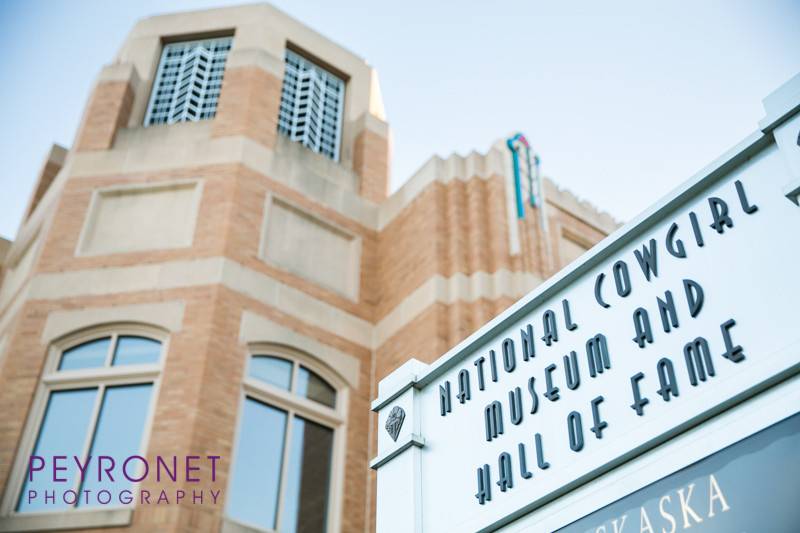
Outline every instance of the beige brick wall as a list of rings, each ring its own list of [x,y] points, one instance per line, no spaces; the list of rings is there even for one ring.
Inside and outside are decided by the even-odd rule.
[[[389,139],[367,129],[365,129],[356,136],[353,146],[353,169],[361,178],[359,193],[367,199],[379,203],[387,198],[389,178]]]
[[[216,137],[236,135],[244,135],[268,147],[274,147],[277,131],[277,123],[282,81],[259,67],[251,66],[226,69],[214,123],[212,135]]]
[[[86,110],[82,126],[76,138],[76,149],[80,151],[87,150],[102,150],[110,148],[113,144],[116,133],[119,127],[128,121],[133,103],[134,94],[130,83],[123,81],[108,81],[98,83],[91,97]]]
[[[375,484],[368,462],[375,454],[376,419],[368,409],[378,381],[411,357],[430,363],[517,300],[509,294],[468,298],[460,292],[445,302],[433,293],[423,307],[401,317],[382,342],[375,341],[377,326],[431,280],[506,272],[529,274],[543,280],[564,266],[557,243],[564,230],[593,244],[609,231],[609,219],[564,191],[552,190],[553,201],[547,204],[548,234],[539,224],[538,211],[529,211],[525,221],[513,221],[519,234],[520,252],[512,254],[505,179],[498,171],[431,181],[409,196],[387,198],[389,139],[365,126],[352,141],[352,170],[361,178],[357,192],[334,180],[320,180],[319,189],[335,188],[326,198],[349,195],[366,205],[360,214],[315,201],[289,180],[238,162],[170,168],[149,172],[96,172],[90,177],[70,176],[68,164],[60,175],[58,195],[45,215],[23,227],[21,234],[38,232],[43,243],[31,277],[217,258],[236,264],[331,312],[328,324],[272,299],[272,304],[219,282],[167,288],[123,289],[66,297],[38,293],[32,298],[22,289],[0,313],[0,338],[6,338],[6,356],[0,360],[0,472],[0,492],[4,491],[48,349],[40,341],[49,314],[56,311],[172,301],[186,303],[182,329],[170,337],[147,455],[220,454],[223,458],[217,485],[226,488],[247,352],[239,337],[241,313],[249,311],[356,359],[359,363],[359,386],[349,394],[342,514],[342,532],[374,531]],[[76,254],[93,196],[98,189],[195,179],[203,186],[191,247],[89,256]],[[356,300],[263,261],[259,256],[267,195],[274,195],[360,239],[359,294]],[[226,70],[218,110],[209,130],[212,140],[240,135],[267,149],[264,158],[275,157],[281,79],[257,66],[235,66]],[[118,128],[129,122],[133,102],[149,98],[147,84],[102,80],[92,93],[74,151],[112,150]],[[142,506],[134,512],[133,527],[114,531],[190,531],[219,529],[225,503],[215,506]],[[400,197],[404,202],[388,223],[370,222],[371,202],[388,204]],[[362,324],[364,331],[337,329],[339,324]],[[39,188],[34,198],[42,198],[47,187]],[[128,148],[117,148],[122,162]]]
[[[45,359],[48,347],[39,343],[48,314],[60,310],[179,300],[186,302],[183,328],[169,339],[147,454],[152,461],[157,456],[218,454],[223,457],[218,473],[218,487],[227,487],[234,434],[247,349],[238,339],[240,317],[243,310],[249,310],[316,340],[333,346],[359,359],[361,372],[359,389],[350,391],[348,411],[345,480],[346,491],[343,506],[343,531],[363,531],[368,462],[367,439],[370,393],[370,351],[333,337],[313,326],[288,317],[279,310],[265,306],[224,288],[209,286],[181,290],[134,293],[53,301],[31,301],[25,305],[9,347],[11,353],[25,355],[8,358],[0,374],[0,404],[7,407],[0,411],[0,486],[5,486],[9,470]],[[212,530],[220,525],[223,503],[218,506],[141,506],[134,514],[133,526],[119,531],[181,531]],[[142,487],[157,491],[157,484],[151,483]],[[179,484],[173,488],[192,489]]]
[[[42,273],[77,271],[90,268],[127,266],[222,255],[354,315],[374,323],[433,275],[539,268],[531,242],[536,240],[535,223],[530,216],[523,224],[523,257],[509,255],[500,178],[460,180],[429,185],[383,232],[373,231],[342,215],[309,200],[287,186],[243,167],[235,165],[191,168],[164,173],[126,175],[68,180],[56,208],[36,271]],[[183,299],[187,303],[183,330],[171,337],[148,452],[151,456],[214,453],[230,458],[246,351],[237,339],[241,312],[246,309],[353,356],[361,362],[360,388],[350,394],[342,531],[363,531],[373,527],[374,487],[368,463],[376,448],[368,436],[377,430],[368,406],[378,380],[412,356],[429,363],[512,303],[512,298],[431,305],[374,350],[337,336],[313,324],[219,285],[182,289],[27,302],[13,325],[8,357],[0,371],[0,404],[10,406],[0,413],[0,482],[4,484],[42,368],[47,347],[38,344],[47,315],[55,310]],[[94,189],[110,186],[191,178],[204,181],[195,240],[190,248],[77,258],[74,253]],[[360,299],[357,303],[268,264],[257,258],[266,194],[278,194],[363,238]],[[133,531],[185,531],[219,527],[223,507],[142,507],[135,512]],[[575,217],[554,209],[551,214],[551,226],[562,225],[593,240],[603,234]],[[220,486],[226,486],[229,464],[220,470]],[[557,254],[557,242],[549,243]]]

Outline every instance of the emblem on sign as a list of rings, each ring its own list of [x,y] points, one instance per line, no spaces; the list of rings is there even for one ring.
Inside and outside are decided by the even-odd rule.
[[[386,430],[394,441],[396,441],[405,418],[405,412],[401,407],[395,406],[390,412],[385,425]]]

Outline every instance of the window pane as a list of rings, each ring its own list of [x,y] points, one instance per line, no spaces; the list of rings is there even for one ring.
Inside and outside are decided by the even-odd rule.
[[[283,450],[287,416],[286,412],[247,398],[244,405],[232,477],[232,482],[228,502],[228,511],[231,517],[244,523],[268,529],[274,529],[275,525]]]
[[[287,360],[271,356],[254,356],[251,360],[249,372],[250,376],[289,391],[291,385],[292,369],[292,362]]]
[[[131,484],[122,473],[122,465],[126,458],[140,453],[142,436],[151,396],[152,384],[148,384],[108,387],[105,392],[90,454],[94,459],[90,462],[83,481],[82,490],[90,490],[93,495],[102,490],[109,490],[113,496],[125,489],[130,489]],[[110,481],[106,474],[102,472],[102,481],[98,481],[97,457],[110,455],[114,460],[114,482]],[[136,460],[128,465],[130,477],[139,477],[141,472],[131,468],[140,468],[141,461]],[[89,506],[98,506],[97,498],[89,498]],[[78,507],[87,507],[84,499],[78,503]],[[111,467],[110,461],[104,460],[104,467]]]
[[[118,339],[112,364],[116,366],[120,365],[141,364],[157,363],[160,357],[161,343],[157,341],[143,337],[129,336],[123,336]]]
[[[105,359],[109,349],[110,338],[106,337],[88,342],[72,348],[63,352],[58,370],[68,370],[100,367],[104,366]]]
[[[282,516],[281,533],[325,533],[326,523],[333,437],[333,430],[295,416],[292,422],[292,433],[289,454],[287,476]]]
[[[297,388],[297,394],[305,397],[330,407],[335,407],[336,397],[336,393],[334,388],[315,373],[301,366],[298,373]]]
[[[82,456],[98,388],[51,392],[50,396],[33,455],[44,457],[47,465],[45,469],[34,473],[32,483],[26,471],[26,480],[20,495],[17,511],[24,512],[58,510],[70,507],[57,495],[75,487],[77,469],[70,463],[73,455]],[[68,460],[58,465],[68,466],[67,470],[59,473],[59,478],[66,478],[68,482],[53,482],[52,460],[54,455],[67,456]],[[55,503],[45,503],[44,495],[45,491],[57,491]],[[36,497],[29,498],[29,491],[36,491]]]

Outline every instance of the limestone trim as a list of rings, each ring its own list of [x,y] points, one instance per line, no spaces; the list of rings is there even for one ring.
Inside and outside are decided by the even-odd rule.
[[[365,112],[355,120],[355,130],[358,131],[368,130],[388,140],[390,134],[389,125],[385,120],[380,118],[369,112]]]
[[[74,154],[70,178],[94,177],[125,174],[161,172],[174,169],[198,168],[215,165],[242,165],[271,179],[292,188],[303,195],[370,229],[377,228],[378,206],[356,194],[357,175],[333,162],[320,160],[321,156],[278,135],[278,146],[281,151],[290,150],[292,157],[288,158],[244,136],[211,137],[211,121],[199,122],[123,129],[118,132],[114,148],[106,151],[83,152]]]
[[[219,284],[267,305],[280,309],[300,319],[362,346],[371,347],[371,323],[266,275],[223,257],[213,257],[201,259],[148,264],[126,267],[99,268],[55,273],[39,273],[32,279],[28,294],[29,299],[55,300],[64,298],[153,291]]]
[[[621,224],[612,217],[608,213],[600,211],[587,201],[579,199],[572,193],[558,186],[549,178],[545,177],[543,180],[543,190],[546,194],[546,201],[550,204],[570,215],[582,221],[598,231],[607,235],[613,233]]]
[[[132,323],[151,324],[170,332],[176,332],[182,329],[185,306],[184,301],[173,301],[169,302],[100,307],[53,311],[48,316],[40,339],[43,344],[48,344],[70,332],[84,329],[102,324],[127,322]]]
[[[43,246],[40,237],[41,233],[37,231],[32,237],[20,243],[25,246],[15,247],[11,249],[14,254],[5,265],[0,288],[0,314],[5,314],[6,310],[12,307],[11,303],[22,294],[34,270]],[[0,325],[4,321],[0,320]]]
[[[6,331],[9,325],[17,315],[21,308],[28,298],[30,284],[30,280],[27,280],[15,294],[6,306],[5,301],[0,309],[0,331]]]
[[[460,273],[447,277],[435,275],[408,295],[391,311],[375,324],[318,299],[297,288],[285,284],[269,276],[222,257],[122,267],[102,268],[53,273],[41,273],[34,276],[29,282],[25,298],[33,300],[56,300],[65,298],[154,291],[219,284],[262,303],[279,309],[294,317],[356,344],[370,348],[377,348],[428,307],[436,303],[451,304],[460,300],[495,299],[505,296],[517,298],[541,283],[541,279],[531,273],[515,272],[501,269],[493,273],[479,272],[468,275]]]
[[[247,345],[272,344],[293,347],[312,355],[316,365],[327,365],[343,379],[350,388],[358,388],[359,382],[360,364],[357,358],[274,322],[251,311],[243,311],[240,326],[239,341]]]
[[[484,155],[474,151],[466,156],[454,154],[444,159],[438,156],[432,157],[399,189],[380,205],[377,224],[377,229],[382,230],[431,184],[436,182],[447,183],[454,180],[467,181],[476,178],[487,180],[495,176],[505,176],[503,153],[494,147]]]
[[[482,299],[494,300],[504,297],[518,298],[534,288],[543,281],[537,276],[526,272],[512,272],[503,268],[493,273],[479,272],[468,275],[460,273],[447,277],[438,274],[430,278],[405,298],[376,324],[374,331],[373,346],[377,348],[382,345],[407,324],[431,306],[440,303],[448,305],[461,301],[470,302]]]
[[[350,170],[278,135],[276,151],[244,136],[211,137],[212,121],[201,122],[121,129],[111,150],[75,153],[69,171],[74,178],[164,171],[172,169],[228,164],[240,164],[271,179],[288,186],[311,199],[368,228],[379,231],[385,228],[429,186],[436,182],[446,184],[454,180],[465,181],[501,177],[506,185],[506,199],[512,252],[518,248],[518,226],[513,211],[513,189],[508,188],[508,156],[494,145],[486,154],[473,152],[465,156],[454,154],[446,158],[432,157],[399,189],[379,205],[358,195],[357,188],[360,178]],[[613,232],[619,224],[609,216],[578,200],[569,192],[559,189],[548,179],[543,180],[548,202],[576,216],[604,233]],[[375,132],[386,129],[385,123],[368,114],[360,117],[364,129]]]
[[[127,526],[131,525],[133,509],[119,508],[117,509],[102,509],[78,510],[71,512],[50,512],[0,517],[0,532],[38,532],[50,530],[76,529],[104,527]]]
[[[46,193],[65,164],[68,152],[66,148],[58,144],[53,143],[40,168],[37,178],[22,219],[23,222],[29,218]],[[0,256],[0,265],[3,262]]]
[[[97,78],[97,83],[112,82],[124,82],[129,83],[135,88],[140,82],[138,73],[136,67],[133,63],[113,63],[103,67]]]

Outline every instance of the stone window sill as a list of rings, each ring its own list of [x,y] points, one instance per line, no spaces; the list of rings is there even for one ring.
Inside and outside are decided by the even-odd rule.
[[[11,515],[0,517],[0,532],[47,531],[70,529],[102,527],[127,526],[131,523],[133,510],[128,508],[119,508],[115,509],[83,510],[60,512],[28,513]]]

